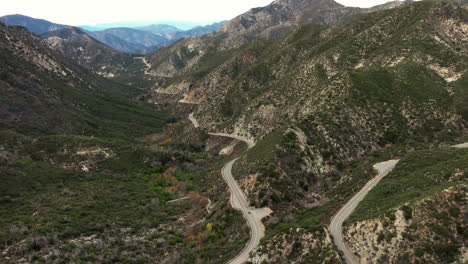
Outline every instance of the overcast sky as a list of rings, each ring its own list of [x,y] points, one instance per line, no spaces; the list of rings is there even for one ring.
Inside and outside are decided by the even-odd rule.
[[[48,20],[57,23],[72,25],[93,25],[99,23],[107,23],[125,21],[175,21],[208,22],[226,20],[230,19],[249,10],[250,8],[268,5],[273,0],[132,0],[128,1],[116,0],[82,0],[78,1],[60,0],[2,0],[0,7],[0,16],[11,14],[20,14]],[[387,2],[390,0],[336,0],[340,3],[349,6],[368,7]]]

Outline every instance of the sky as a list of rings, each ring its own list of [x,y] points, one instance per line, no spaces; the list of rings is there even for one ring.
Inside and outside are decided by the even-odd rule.
[[[2,0],[0,11],[0,16],[11,14],[21,14],[37,18],[41,18],[56,23],[71,25],[94,25],[104,23],[111,23],[125,21],[146,21],[150,22],[157,21],[185,21],[203,23],[232,19],[236,16],[245,12],[252,8],[267,5],[273,0],[133,0],[129,1],[117,0],[8,0]],[[336,1],[347,6],[351,6],[368,7],[387,2],[388,0],[338,0]]]

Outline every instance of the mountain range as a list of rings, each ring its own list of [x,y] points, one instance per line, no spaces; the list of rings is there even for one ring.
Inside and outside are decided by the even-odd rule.
[[[0,223],[0,263],[10,263],[251,263],[259,264],[276,263],[465,263],[467,247],[466,232],[468,154],[468,2],[464,0],[395,1],[371,8],[346,7],[332,0],[276,0],[267,6],[250,10],[229,21],[185,31],[167,24],[89,31],[25,17],[8,17],[16,26],[0,25]]]
[[[213,32],[223,25],[226,22],[219,22],[211,25],[203,26],[196,26],[187,30],[181,30],[173,26],[163,25],[152,25],[144,27],[128,28],[130,27],[113,27],[100,30],[86,30],[87,27],[83,27],[82,30],[94,38],[120,52],[131,54],[144,54],[152,52],[165,45],[167,45],[182,38],[194,36],[199,36]],[[45,20],[32,18],[22,15],[9,15],[0,17],[0,21],[8,25],[18,25],[23,26],[32,32],[37,34],[41,34],[65,28],[72,27],[66,25],[56,24]],[[170,28],[169,34],[165,33],[164,28]],[[161,27],[161,30],[154,30]]]

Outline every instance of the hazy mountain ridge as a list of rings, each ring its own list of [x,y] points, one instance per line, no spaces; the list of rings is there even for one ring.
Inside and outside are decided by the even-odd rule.
[[[67,25],[56,24],[46,20],[33,18],[17,14],[18,15],[11,15],[0,17],[0,21],[7,25],[18,25],[23,26],[27,28],[32,32],[37,34],[41,34],[50,31],[52,31],[63,28],[68,27]]]
[[[121,53],[102,43],[90,36],[85,32],[78,28],[70,27],[41,34],[41,38],[48,42],[51,47],[59,51],[72,60],[82,66],[104,77],[111,78],[125,74],[127,74],[127,69],[134,61],[134,59],[128,55]]]
[[[127,28],[112,28],[100,31],[87,32],[92,36],[111,47],[116,47],[116,49],[122,52],[129,53],[140,53],[140,51],[143,51],[148,48],[152,48],[156,49],[168,43],[165,37],[158,35],[145,31],[135,29]],[[120,40],[116,43],[113,38],[107,37],[110,35],[116,37]],[[127,43],[129,44],[123,47],[122,43]]]
[[[158,49],[182,38],[194,36],[199,36],[213,32],[223,25],[225,21],[204,26],[196,26],[190,29],[185,30],[181,30],[177,27],[163,24],[159,25],[142,26],[134,28],[126,27],[114,27],[101,30],[94,30],[90,31],[83,29],[87,34],[120,52],[131,54],[145,54],[153,52]],[[8,25],[18,25],[25,26],[29,30],[37,34],[42,34],[47,32],[70,27],[72,26],[56,24],[45,20],[33,18],[21,15],[0,16],[1,21]]]

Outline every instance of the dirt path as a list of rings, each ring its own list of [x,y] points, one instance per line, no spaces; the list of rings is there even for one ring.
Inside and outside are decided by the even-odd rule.
[[[145,75],[149,75],[154,76],[154,74],[149,72],[152,66],[146,59],[145,57],[135,57],[135,59],[139,59],[144,63],[147,68],[144,73]]]

